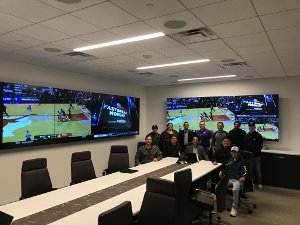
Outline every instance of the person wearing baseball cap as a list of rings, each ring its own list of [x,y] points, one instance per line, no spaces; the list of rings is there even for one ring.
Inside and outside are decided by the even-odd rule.
[[[231,158],[229,159],[228,164],[232,164],[232,168],[229,175],[229,179],[228,186],[232,186],[233,200],[232,204],[232,208],[230,214],[231,217],[236,217],[237,215],[237,211],[239,198],[239,194],[242,186],[245,180],[245,177],[244,177],[246,173],[245,164],[244,160],[240,157],[239,153],[239,149],[236,145],[231,148]],[[222,177],[222,176],[225,172],[224,171],[220,171],[219,176]]]
[[[262,183],[261,164],[261,151],[263,146],[263,142],[262,135],[257,132],[255,122],[251,120],[251,121],[248,122],[249,132],[245,135],[244,142],[244,150],[248,151],[253,153],[254,157],[254,164],[255,178],[255,183],[257,184],[257,188],[262,191],[263,189]]]
[[[158,132],[158,126],[156,125],[152,125],[152,132],[148,134],[152,137],[152,144],[158,146],[159,146],[160,136],[160,134]]]

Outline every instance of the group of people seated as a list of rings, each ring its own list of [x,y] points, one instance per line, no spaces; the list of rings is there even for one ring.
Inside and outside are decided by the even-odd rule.
[[[229,163],[232,164],[232,170],[229,176],[229,183],[227,184],[233,186],[233,201],[230,216],[235,217],[237,216],[237,208],[240,190],[245,180],[246,170],[245,163],[240,154],[240,150],[246,150],[252,152],[257,160],[255,172],[257,173],[256,180],[259,189],[262,190],[261,182],[260,161],[260,154],[262,147],[262,138],[260,134],[255,131],[255,125],[253,122],[249,122],[249,133],[247,133],[240,128],[240,122],[234,122],[234,127],[229,133],[223,130],[225,125],[220,121],[217,125],[217,131],[213,133],[213,132],[205,128],[205,122],[201,121],[199,124],[200,130],[197,132],[190,131],[188,122],[184,122],[183,127],[185,128],[179,132],[173,129],[173,123],[167,123],[167,129],[160,134],[158,132],[158,125],[152,125],[152,132],[145,136],[145,144],[139,147],[136,152],[135,161],[136,165],[152,162],[156,162],[166,157],[179,157],[180,154],[191,153],[195,153],[199,161],[204,160],[210,161],[215,165],[221,163],[220,169],[217,172],[217,176],[212,175],[209,179],[216,180],[216,176],[220,177],[224,174],[225,165]]]

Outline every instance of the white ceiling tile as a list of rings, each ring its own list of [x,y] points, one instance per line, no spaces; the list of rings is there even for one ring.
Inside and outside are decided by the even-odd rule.
[[[260,17],[264,26],[266,30],[281,29],[300,25],[300,9],[294,9],[296,10],[291,10],[278,13],[271,14],[265,15]]]
[[[299,59],[300,57],[300,51],[298,50],[292,49],[294,50],[289,50],[279,51],[277,52],[280,59],[285,69],[290,76],[299,75],[300,67]]]
[[[123,38],[127,38],[144,35],[158,32],[158,31],[147,24],[143,22],[136,22],[138,23],[133,23],[128,25],[124,25],[119,27],[108,29],[108,31],[119,36]]]
[[[130,54],[129,55],[140,60],[150,59],[154,59],[158,58],[161,59],[159,58],[164,58],[164,56],[156,52],[152,51],[146,51],[142,52]]]
[[[231,22],[223,24],[211,26],[210,27],[216,34],[223,38],[231,37],[248,34],[255,33],[263,32],[264,30],[258,18],[256,17],[254,18],[246,19],[233,22]]]
[[[225,0],[178,0],[182,3],[187,7],[191,9],[192,8],[194,8],[206,5],[217,3]]]
[[[231,47],[242,47],[252,45],[254,45],[266,43],[268,44],[269,42],[269,40],[265,32],[260,32],[262,33],[257,33],[245,35],[233,37],[222,39]]]
[[[300,43],[299,39],[290,39],[292,40],[284,41],[273,42],[273,45],[276,51],[287,50],[294,50],[298,49],[299,51],[300,47]]]
[[[300,26],[296,26],[298,27],[285,28],[287,29],[273,30],[267,31],[268,34],[272,42],[279,42],[292,40],[297,39],[299,40],[300,38]]]
[[[114,56],[119,55],[121,54],[119,53],[114,51],[108,48],[98,48],[100,49],[88,50],[90,51],[85,51],[85,53],[89,54],[98,58],[105,58]]]
[[[182,55],[195,54],[197,54],[188,48],[182,45],[182,46],[171,47],[171,48],[158,49],[155,51],[165,56],[169,57]]]
[[[274,51],[270,52],[265,52],[256,54],[244,55],[243,57],[246,61],[250,63],[254,62],[258,62],[262,63],[267,62],[273,62],[277,60],[278,60],[276,55]]]
[[[250,0],[229,0],[227,1],[223,1],[218,3],[205,6],[193,9],[192,10],[192,11],[197,17],[201,19],[201,21],[207,25],[221,24],[222,23],[238,20],[252,17],[256,16],[254,9],[251,4]]]
[[[0,54],[7,53],[7,52],[11,52],[22,49],[22,47],[15,45],[10,44],[3,42],[0,41]]]
[[[112,0],[112,2],[130,13],[134,15],[140,19],[144,20],[169,14],[185,10],[185,8],[176,0],[150,0],[152,1],[146,0]],[[150,8],[148,4],[153,4]]]
[[[60,55],[71,52],[70,51],[70,49],[59,46],[52,43],[48,43],[41,45],[26,49],[29,51],[32,50],[36,50],[41,51],[41,54],[39,55],[43,56],[46,55],[44,56],[48,57],[56,55]],[[47,48],[60,50],[60,52],[50,52],[45,50],[45,49],[49,49]]]
[[[186,61],[190,61],[202,59],[207,58],[196,53],[188,53],[190,54],[186,54],[171,56],[168,58],[175,60],[177,62]]]
[[[74,62],[74,60],[72,60],[62,55],[56,55],[58,56],[53,56],[45,58],[39,59],[35,59],[28,62],[26,62],[32,64],[36,65],[47,66],[53,67],[52,66],[56,67],[57,65],[69,63]]]
[[[111,60],[112,57],[108,58],[100,59],[89,60],[87,62],[91,64],[93,64],[99,66],[104,66],[117,64],[117,62]]]
[[[33,38],[22,35],[15,32],[10,32],[6,34],[0,36],[0,40],[7,43],[23,47],[23,48],[27,48],[43,44],[44,42],[39,40],[33,39]]]
[[[298,0],[252,0],[253,3],[259,15],[262,15],[276,12],[288,10],[296,8],[300,8],[300,1]]]
[[[71,38],[62,40],[58,41],[52,43],[55,44],[59,46],[66,47],[64,48],[72,49],[76,48],[90,45],[90,43],[77,38]]]
[[[239,47],[233,47],[233,50],[238,53],[238,54],[242,56],[244,55],[255,54],[265,52],[270,52],[274,51],[274,50],[270,43],[261,43],[263,44],[251,45]]]
[[[25,0],[27,1],[21,0],[1,0],[0,3],[0,11],[3,12],[22,18],[33,22],[38,22],[46,20],[63,14],[65,13],[48,5],[39,1],[33,0]]]
[[[138,19],[132,16],[128,13],[115,6],[109,2],[104,2],[104,3],[91,7],[80,10],[73,13],[72,14],[84,20],[102,28],[110,28],[127,24],[133,23],[138,21]]]
[[[70,12],[84,8],[101,3],[105,1],[107,0],[86,0],[80,1],[76,3],[72,4],[73,3],[65,3],[54,0],[38,0],[52,6],[61,10],[65,12]]]
[[[154,50],[162,48],[166,48],[173,47],[181,45],[180,43],[167,36],[165,36],[161,37],[152,39],[145,40],[138,43],[138,44],[147,48],[147,49]]]
[[[126,54],[139,52],[146,51],[148,50],[144,47],[133,43],[126,43],[128,44],[123,44],[109,47],[109,49],[110,49],[121,54]]]
[[[201,42],[190,44],[189,44],[185,46],[201,54],[201,52],[207,52],[219,50],[225,50],[230,48],[221,40],[219,39],[215,40],[213,40]]]
[[[136,60],[137,59],[130,56],[124,55],[120,55],[118,56],[110,57],[109,60],[116,63],[124,63],[136,61]]]
[[[31,23],[31,22],[18,18],[14,16],[9,15],[5,13],[0,12],[0,28],[5,30],[10,31],[27,26],[33,23]]]
[[[161,17],[148,20],[144,21],[148,24],[165,33],[166,34],[176,33],[182,31],[184,31],[192,29],[199,28],[205,26],[197,18],[188,11],[182,11],[184,12],[180,12]],[[169,21],[174,21],[176,20],[182,20],[186,22],[186,26],[176,29],[169,29],[164,26],[165,23]]]
[[[23,35],[46,42],[50,42],[68,38],[69,36],[69,35],[47,28],[37,24],[33,25],[20,29],[14,32]]]
[[[0,28],[0,34],[4,34],[10,31]]]
[[[88,34],[82,35],[77,38],[79,38],[88,42],[92,44],[97,44],[102,43],[109,42],[122,39],[120,37],[105,30],[101,31],[95,32]]]
[[[64,33],[74,36],[94,32],[99,30],[101,29],[84,21],[73,16],[69,15],[62,15],[64,16],[57,17],[53,19],[51,19],[41,23],[41,25],[45,26]]]

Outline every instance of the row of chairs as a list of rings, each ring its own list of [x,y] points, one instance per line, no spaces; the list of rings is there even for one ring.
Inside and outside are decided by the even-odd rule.
[[[52,184],[47,166],[47,158],[38,158],[34,159],[23,161],[21,175],[21,195],[20,200],[55,190],[52,185]],[[71,161],[71,181],[70,185],[72,185],[86,181],[96,178],[96,175],[93,163],[91,159],[91,151],[85,151],[83,152],[76,152],[72,154]],[[108,162],[108,167],[103,174],[108,174],[116,172],[125,169],[129,169],[129,157],[128,150],[127,146],[123,145],[113,145],[111,147],[110,154]]]

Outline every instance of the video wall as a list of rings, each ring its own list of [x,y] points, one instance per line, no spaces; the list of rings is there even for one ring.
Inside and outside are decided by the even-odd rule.
[[[47,87],[42,87],[13,83],[2,83],[0,85],[0,91],[2,103],[2,118],[1,149],[11,148],[32,145],[49,144],[85,140],[89,140],[109,137],[135,135],[139,134],[139,111],[140,99],[127,96],[121,96],[104,94]]]
[[[199,121],[206,121],[206,128],[213,131],[217,131],[217,123],[220,121],[224,123],[224,130],[229,131],[233,128],[234,121],[240,121],[242,129],[248,132],[248,122],[253,120],[256,124],[256,130],[262,135],[265,140],[279,140],[279,103],[277,94],[267,94],[263,95],[228,96],[206,97],[176,98],[167,98],[167,121],[172,123],[175,130],[183,130],[183,121],[188,121],[192,130],[199,130]]]

